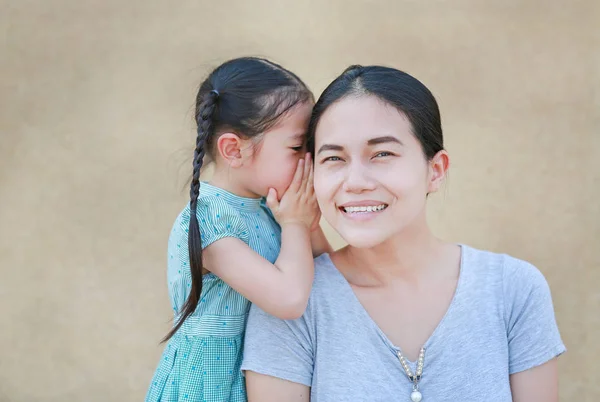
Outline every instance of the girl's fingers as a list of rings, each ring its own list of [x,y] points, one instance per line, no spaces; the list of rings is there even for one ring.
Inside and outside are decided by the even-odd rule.
[[[300,189],[302,192],[306,192],[308,180],[309,180],[310,171],[312,164],[310,158],[310,153],[305,154],[304,165],[302,180],[302,183]]]
[[[279,203],[276,190],[272,188],[270,188],[268,194],[267,193],[266,203],[269,208],[273,211],[276,211],[279,205]]]
[[[295,172],[294,176],[287,191],[297,192],[300,190],[302,182],[302,178],[304,170],[304,160],[300,159],[298,162],[297,168]]]
[[[308,188],[308,192],[311,197],[314,193],[314,166],[312,162],[313,161],[309,161],[309,174],[307,184]]]

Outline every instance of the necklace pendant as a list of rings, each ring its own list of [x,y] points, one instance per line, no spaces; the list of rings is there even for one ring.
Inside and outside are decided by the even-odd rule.
[[[402,354],[400,350],[397,351],[397,356],[405,373],[409,380],[413,384],[413,388],[410,397],[412,402],[421,402],[423,398],[422,394],[419,390],[419,383],[423,375],[425,348],[421,348],[417,362],[416,369],[414,375],[406,359]]]
[[[422,395],[418,390],[414,390],[411,394],[411,400],[414,402],[420,402],[422,399]]]

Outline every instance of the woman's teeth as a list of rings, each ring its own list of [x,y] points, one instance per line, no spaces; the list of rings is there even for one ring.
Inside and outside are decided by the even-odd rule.
[[[370,206],[366,206],[346,207],[342,207],[343,211],[347,213],[352,213],[371,212],[375,212],[380,211],[386,208],[388,206],[385,204],[380,204],[382,205]]]

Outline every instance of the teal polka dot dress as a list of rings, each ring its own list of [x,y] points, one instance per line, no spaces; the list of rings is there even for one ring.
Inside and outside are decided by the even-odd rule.
[[[203,277],[201,300],[196,310],[167,344],[146,396],[146,402],[246,402],[246,396],[244,380],[240,368],[242,356],[243,336],[250,302],[213,274],[209,273]],[[231,236],[240,239],[260,255],[271,262],[275,262],[280,251],[281,230],[262,199],[243,198],[203,182],[200,187],[200,193],[197,210],[203,248],[220,239]],[[188,249],[188,232],[190,209],[188,205],[176,219],[169,239],[168,250],[168,283],[173,312],[176,319],[188,295],[191,285]]]

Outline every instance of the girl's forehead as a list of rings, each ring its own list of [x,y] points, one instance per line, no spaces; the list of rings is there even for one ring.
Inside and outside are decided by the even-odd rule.
[[[308,105],[299,105],[294,108],[284,115],[278,123],[265,133],[268,137],[285,141],[292,140],[302,140],[306,136],[312,105]]]

